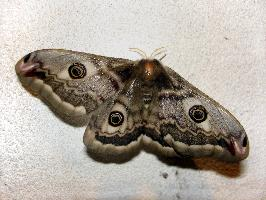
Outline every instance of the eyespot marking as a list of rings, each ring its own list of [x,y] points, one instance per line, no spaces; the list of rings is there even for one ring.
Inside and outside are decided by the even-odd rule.
[[[115,127],[119,126],[123,123],[124,119],[124,117],[122,113],[118,111],[112,111],[109,116],[108,122],[111,126]]]
[[[87,73],[86,68],[82,63],[73,63],[68,69],[69,74],[72,79],[80,79],[85,77]]]
[[[205,108],[201,105],[196,105],[192,106],[189,110],[189,115],[192,120],[197,123],[200,123],[206,120],[207,118],[207,112]]]

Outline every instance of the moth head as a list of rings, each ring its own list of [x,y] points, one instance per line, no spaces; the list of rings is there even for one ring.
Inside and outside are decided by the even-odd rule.
[[[142,59],[137,63],[136,70],[136,76],[140,78],[144,81],[152,81],[156,79],[163,71],[163,69],[162,65],[159,60],[155,59]]]

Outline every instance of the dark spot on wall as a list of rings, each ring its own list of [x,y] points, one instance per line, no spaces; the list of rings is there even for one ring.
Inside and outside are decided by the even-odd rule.
[[[176,194],[176,198],[177,200],[181,199],[180,195],[178,194]]]
[[[169,173],[163,172],[162,171],[161,176],[165,179],[167,179],[169,175],[167,174]]]

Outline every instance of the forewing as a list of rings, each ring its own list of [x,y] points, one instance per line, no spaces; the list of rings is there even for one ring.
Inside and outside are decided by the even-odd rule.
[[[157,101],[151,106],[151,114],[147,124],[153,125],[157,131],[161,134],[164,139],[179,155],[196,157],[211,156],[230,161],[236,161],[244,159],[248,156],[248,140],[245,131],[241,125],[233,115],[219,104],[189,83],[170,68],[164,67],[172,83],[172,87],[158,91]]]
[[[16,71],[23,85],[33,93],[40,97],[63,119],[70,123],[78,125],[82,125],[86,123],[88,119],[88,114],[95,110],[103,103],[110,98],[112,98],[124,87],[123,69],[127,69],[133,62],[129,60],[123,59],[99,56],[92,54],[77,52],[68,50],[50,49],[45,50],[39,50],[31,53],[22,58],[16,65]]]

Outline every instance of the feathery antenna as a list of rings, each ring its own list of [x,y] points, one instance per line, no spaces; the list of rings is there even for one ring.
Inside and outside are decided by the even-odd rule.
[[[143,59],[146,59],[147,57],[146,53],[140,49],[138,48],[129,48],[130,51],[138,53]]]

